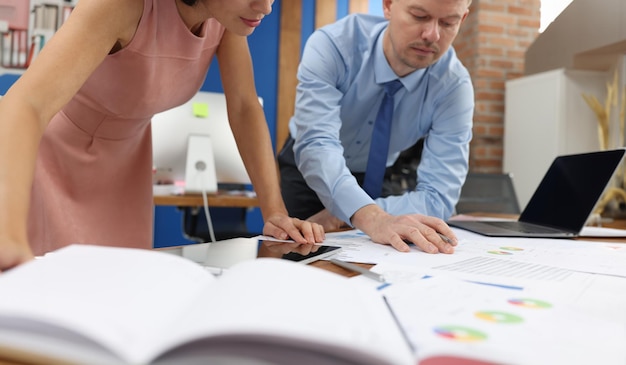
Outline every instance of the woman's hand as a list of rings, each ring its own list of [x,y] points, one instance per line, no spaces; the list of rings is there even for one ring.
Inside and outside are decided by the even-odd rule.
[[[297,218],[292,218],[285,214],[273,214],[266,220],[262,234],[274,237],[278,239],[291,239],[300,244],[311,244],[323,242],[325,235],[324,228],[319,224],[301,220]]]

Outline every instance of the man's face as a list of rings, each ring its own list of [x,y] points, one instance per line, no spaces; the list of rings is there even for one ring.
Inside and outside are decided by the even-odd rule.
[[[384,15],[389,21],[389,26],[385,36],[383,45],[386,58],[394,71],[400,76],[404,76],[418,69],[425,68],[437,61],[448,49],[458,33],[461,24],[468,14],[469,0],[383,0]]]

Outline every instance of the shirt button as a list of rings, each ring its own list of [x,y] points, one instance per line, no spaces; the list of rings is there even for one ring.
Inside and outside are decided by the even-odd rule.
[[[369,122],[368,120],[368,124],[370,125],[373,125],[374,122],[370,120]]]
[[[361,144],[361,141],[358,141],[357,139],[356,143],[357,145]]]

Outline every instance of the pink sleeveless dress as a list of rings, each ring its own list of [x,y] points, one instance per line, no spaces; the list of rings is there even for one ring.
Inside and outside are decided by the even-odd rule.
[[[150,120],[154,114],[182,104],[191,98],[199,89],[204,81],[209,66],[224,32],[224,27],[212,18],[205,22],[200,37],[191,33],[180,17],[174,0],[145,0],[143,14],[134,38],[126,48],[108,56],[75,96],[51,121],[41,141],[38,154],[29,215],[29,238],[34,254],[38,255],[74,243],[145,248],[152,248],[153,203],[152,196],[152,153]]]

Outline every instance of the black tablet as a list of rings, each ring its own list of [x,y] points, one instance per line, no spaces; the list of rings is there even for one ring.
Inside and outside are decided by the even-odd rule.
[[[257,257],[271,257],[280,258],[304,264],[327,258],[337,253],[342,249],[338,246],[310,245],[311,244],[299,244],[292,242],[281,242],[265,240],[259,240],[257,252]]]

